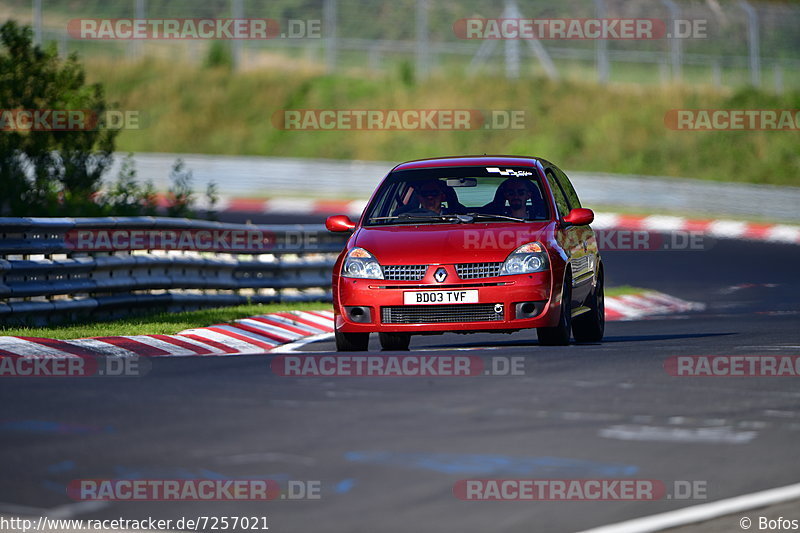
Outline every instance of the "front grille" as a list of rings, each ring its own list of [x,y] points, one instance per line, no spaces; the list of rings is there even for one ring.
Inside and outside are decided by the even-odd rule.
[[[459,278],[463,280],[474,279],[498,276],[503,263],[501,262],[485,262],[483,263],[477,263],[459,264],[455,265],[456,270]]]
[[[501,306],[499,314],[495,309],[497,304],[488,304],[427,305],[415,306],[391,306],[381,307],[381,319],[383,324],[397,324],[467,322],[477,322],[500,321],[504,320],[504,314]]]
[[[391,265],[387,266],[383,266],[384,279],[392,281],[419,281],[423,279],[427,269],[427,265]]]

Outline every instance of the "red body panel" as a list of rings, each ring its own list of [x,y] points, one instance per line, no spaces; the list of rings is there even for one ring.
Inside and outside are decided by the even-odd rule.
[[[364,248],[370,251],[382,265],[424,264],[486,262],[503,262],[513,250],[522,245],[535,240],[545,242],[554,230],[554,223],[538,222],[528,224],[496,223],[416,225],[392,226],[361,228],[348,244]]]

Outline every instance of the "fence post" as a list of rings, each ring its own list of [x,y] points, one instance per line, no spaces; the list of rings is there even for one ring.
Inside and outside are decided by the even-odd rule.
[[[557,79],[558,73],[549,55],[537,38],[525,39],[531,51],[539,60],[548,78]],[[469,75],[473,75],[479,66],[487,61],[494,50],[497,41],[493,39],[485,39],[472,59],[468,68]],[[516,48],[509,45],[509,40],[506,40],[505,51],[506,77],[519,77],[519,44],[513,39]],[[507,0],[500,18],[522,18],[515,0]]]
[[[242,61],[242,41],[238,39],[234,39],[232,42],[231,47],[233,59],[234,69],[238,71],[241,67]],[[244,13],[243,0],[232,0],[232,18],[236,19],[240,19],[244,18]]]
[[[748,18],[747,26],[748,30],[749,59],[751,79],[751,83],[756,87],[761,86],[761,77],[760,54],[759,50],[760,44],[759,40],[758,15],[755,9],[745,0],[740,0],[739,4],[746,14]]]
[[[515,39],[506,39],[504,43],[506,79],[515,79],[519,78],[520,64],[519,40]],[[520,19],[520,14],[516,4],[515,0],[506,0],[503,17]]]
[[[682,44],[679,37],[670,33],[671,31],[674,32],[677,26],[675,22],[680,19],[681,15],[680,7],[672,0],[662,0],[662,3],[667,7],[672,27],[668,32],[668,38],[669,42],[672,77],[673,81],[679,81],[682,77]]]
[[[147,17],[146,12],[146,0],[135,0],[134,19],[144,19]],[[133,55],[138,58],[142,57],[143,53],[143,42],[140,40],[134,40],[132,48]]]
[[[416,49],[417,77],[422,78],[427,77],[429,66],[428,17],[428,0],[417,0],[416,5]]]
[[[607,39],[596,39],[596,57],[597,81],[601,84],[606,84],[609,79],[610,68],[609,68],[608,45]],[[606,9],[605,0],[594,0],[596,11],[596,17],[603,20],[606,16]]]
[[[33,0],[32,11],[33,24],[34,34],[34,45],[42,45],[42,0]]]
[[[784,91],[783,75],[783,71],[780,65],[776,63],[774,66],[774,80],[775,92],[778,94],[782,94]]]
[[[324,41],[325,45],[325,57],[326,69],[328,73],[332,73],[336,70],[337,56],[337,0],[325,0],[323,8],[324,27],[325,37]]]
[[[67,58],[68,54],[68,46],[67,41],[68,33],[61,33],[59,37],[58,44],[58,53],[61,58]]]
[[[718,88],[722,87],[722,71],[721,66],[718,60],[712,64],[712,82],[714,87],[718,89]]]

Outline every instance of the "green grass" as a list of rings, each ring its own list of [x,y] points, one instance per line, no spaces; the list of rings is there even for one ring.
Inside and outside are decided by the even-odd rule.
[[[680,86],[599,85],[572,81],[551,82],[545,79],[506,80],[496,76],[440,76],[419,82],[405,78],[399,71],[381,75],[369,74],[328,76],[309,65],[279,63],[263,69],[232,73],[223,68],[209,69],[148,59],[137,63],[115,63],[94,58],[87,63],[88,79],[104,83],[108,99],[123,109],[144,111],[146,126],[138,130],[124,130],[118,138],[119,151],[196,153],[400,161],[439,155],[488,153],[540,155],[570,170],[687,177],[724,181],[800,185],[800,159],[796,131],[673,131],[664,125],[664,114],[671,109],[800,109],[800,91],[777,95],[752,89],[726,90]],[[525,128],[516,130],[424,131],[284,131],[271,124],[273,113],[287,109],[408,109],[524,110]],[[313,176],[302,178],[313,184]]]
[[[623,286],[611,287],[605,287],[604,292],[605,296],[612,297],[616,297],[625,295],[641,293],[649,289],[635,287],[628,285],[621,285]]]
[[[186,329],[230,322],[237,319],[280,311],[299,310],[322,310],[331,308],[329,303],[311,302],[304,303],[269,304],[261,305],[247,305],[174,313],[161,313],[105,322],[71,324],[49,327],[38,327],[34,328],[18,327],[0,328],[0,336],[20,336],[62,339],[71,339],[104,336],[133,335],[174,334]]]
[[[300,310],[322,310],[331,309],[330,304],[321,302],[299,303],[256,305],[248,305],[175,313],[160,313],[113,321],[30,328],[24,327],[0,328],[0,336],[16,336],[50,338],[66,340],[102,336],[128,336],[132,335],[175,334],[186,329],[202,327],[220,323],[226,323],[243,318],[281,311]],[[641,292],[647,289],[625,286],[605,288],[606,296],[618,296]]]

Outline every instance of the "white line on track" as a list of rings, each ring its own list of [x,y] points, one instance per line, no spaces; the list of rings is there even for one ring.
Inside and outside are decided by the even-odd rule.
[[[714,502],[707,503],[667,512],[585,530],[579,533],[649,533],[705,521],[724,516],[800,498],[800,483],[748,494]]]
[[[676,442],[737,444],[745,444],[757,437],[757,432],[753,431],[736,432],[729,427],[697,428],[681,428],[652,426],[617,425],[602,429],[597,433],[604,438],[631,441]]]
[[[284,344],[270,350],[269,353],[289,353],[294,352],[297,348],[301,348],[307,344],[318,341],[329,340],[334,338],[334,333],[323,333],[316,335],[306,337],[290,343]]]
[[[66,504],[50,508],[40,508],[0,502],[0,514],[7,513],[32,516],[44,516],[55,519],[66,519],[75,517],[79,515],[104,509],[110,505],[107,501],[85,501],[74,503]]]

